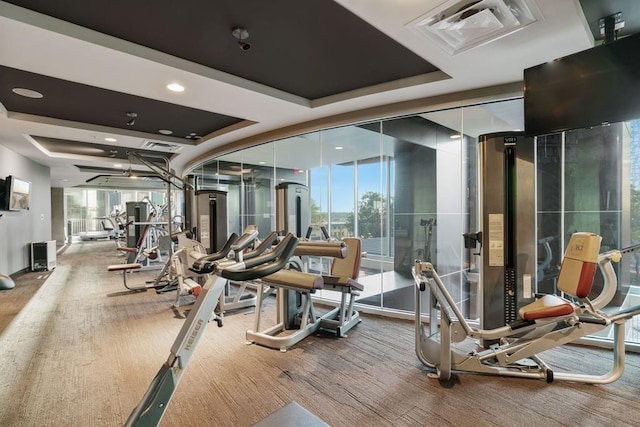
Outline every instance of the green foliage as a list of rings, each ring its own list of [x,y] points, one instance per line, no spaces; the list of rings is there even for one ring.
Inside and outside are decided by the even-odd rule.
[[[383,236],[383,226],[386,221],[387,211],[387,201],[382,194],[375,192],[368,192],[363,195],[358,203],[358,230],[360,237],[364,238],[373,237],[379,237]],[[351,211],[346,218],[346,227],[350,234],[354,236],[355,224],[355,215]]]
[[[636,189],[632,184],[630,194],[630,206],[631,240],[633,242],[640,242],[640,190]]]
[[[311,200],[310,205],[311,215],[311,226],[319,226],[327,224],[328,217],[326,212],[321,212],[320,208],[312,198]]]

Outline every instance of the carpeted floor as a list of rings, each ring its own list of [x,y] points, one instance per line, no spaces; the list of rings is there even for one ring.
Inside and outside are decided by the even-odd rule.
[[[28,272],[20,274],[13,279],[16,286],[12,289],[0,291],[0,335],[9,324],[20,312],[50,276],[52,272],[48,271],[41,272]]]
[[[253,313],[251,309],[226,316],[222,329],[209,324],[163,420],[163,426],[250,426],[293,401],[332,426],[636,426],[640,417],[638,398],[640,387],[640,355],[628,354],[624,377],[612,384],[599,386],[458,374],[446,384],[428,378],[414,354],[414,323],[364,314],[362,323],[349,332],[349,337],[338,339],[327,335],[311,336],[284,353],[254,345],[246,345],[244,332],[253,326]],[[0,381],[0,426],[122,426],[167,356],[184,318],[185,307],[176,312],[169,307],[175,295],[151,292],[125,293],[120,275],[106,272],[106,266],[120,261],[109,242],[84,242],[71,245],[58,260],[58,267],[0,335],[0,360],[4,369]],[[569,347],[548,352],[546,359],[553,367],[603,373],[608,368],[612,353],[607,350]],[[153,271],[133,275],[133,285],[154,278]],[[11,304],[8,294],[0,293],[0,305]],[[275,320],[269,306],[264,311],[265,319]]]

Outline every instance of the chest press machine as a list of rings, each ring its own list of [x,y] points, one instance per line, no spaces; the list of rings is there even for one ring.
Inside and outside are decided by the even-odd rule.
[[[447,381],[454,371],[539,379],[548,381],[561,380],[598,384],[610,383],[620,378],[624,369],[625,343],[625,322],[640,313],[640,305],[611,312],[601,311],[615,297],[617,278],[611,262],[619,262],[624,254],[640,248],[640,244],[599,254],[601,237],[595,234],[579,232],[572,235],[565,254],[557,281],[558,289],[564,293],[565,298],[554,295],[545,295],[520,309],[516,320],[503,326],[486,330],[472,327],[468,324],[431,263],[417,261],[413,269],[415,284],[415,325],[416,353],[421,363],[434,370],[429,376]],[[613,324],[613,366],[609,372],[601,375],[597,374],[565,373],[555,372],[541,360],[538,354],[603,330]],[[597,267],[604,275],[604,284],[600,293],[592,301],[589,297]],[[429,290],[429,324],[425,325],[421,318],[421,304],[420,293]],[[474,347],[479,342],[498,341],[487,348]],[[472,341],[471,352],[467,346]]]
[[[152,381],[141,401],[132,412],[125,424],[127,426],[157,426],[162,418],[194,352],[199,341],[209,321],[215,320],[219,326],[223,326],[221,318],[213,313],[228,280],[241,281],[254,280],[275,273],[284,267],[293,254],[297,244],[297,240],[292,234],[288,234],[270,251],[258,256],[238,262],[231,260],[209,262],[206,267],[212,274],[204,285],[200,294],[188,316],[171,348],[169,356]]]

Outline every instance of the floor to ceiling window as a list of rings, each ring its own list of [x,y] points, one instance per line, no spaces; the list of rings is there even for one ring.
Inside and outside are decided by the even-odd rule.
[[[164,220],[168,222],[168,215],[166,211],[166,191],[117,189],[75,188],[66,188],[64,192],[65,198],[65,218],[68,226],[67,231],[73,236],[77,236],[81,233],[101,231],[118,225],[116,219],[120,215],[124,214],[127,202],[135,202],[146,201],[152,209],[157,211],[158,216],[163,216]],[[175,208],[181,206],[182,194],[178,192],[173,192],[174,199],[173,204],[173,215],[181,216],[181,210]]]

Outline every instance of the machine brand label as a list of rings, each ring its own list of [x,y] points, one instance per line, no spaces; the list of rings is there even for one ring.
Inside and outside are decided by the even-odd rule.
[[[517,137],[513,136],[509,136],[511,137],[504,137],[504,143],[507,144],[515,144],[517,141]]]
[[[189,351],[194,342],[203,323],[203,319],[199,319],[194,328],[187,342],[187,345],[186,345],[184,350]]]

